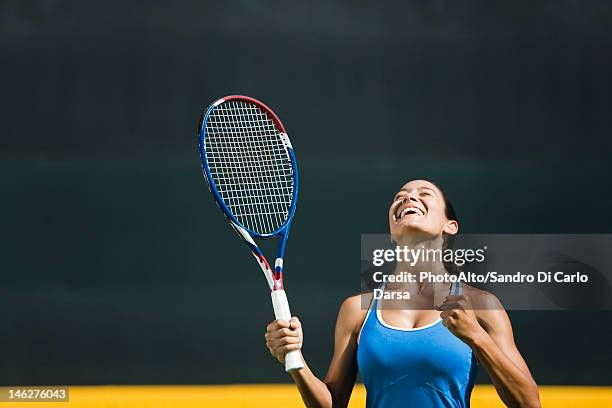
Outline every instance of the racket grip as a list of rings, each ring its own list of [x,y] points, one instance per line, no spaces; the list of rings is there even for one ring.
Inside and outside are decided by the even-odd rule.
[[[275,316],[277,320],[289,321],[291,319],[291,315],[285,291],[283,290],[271,291],[271,297]],[[297,371],[302,369],[304,366],[301,356],[300,350],[294,350],[288,352],[285,356],[285,368],[287,372]]]

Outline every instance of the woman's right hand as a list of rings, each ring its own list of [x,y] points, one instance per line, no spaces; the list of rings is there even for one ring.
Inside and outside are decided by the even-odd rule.
[[[276,320],[267,325],[265,336],[266,344],[271,354],[283,365],[285,362],[285,356],[289,351],[300,350],[302,346],[303,336],[300,322],[297,317],[292,317],[290,321]]]

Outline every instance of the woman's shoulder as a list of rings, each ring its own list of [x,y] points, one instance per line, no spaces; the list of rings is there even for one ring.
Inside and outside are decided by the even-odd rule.
[[[468,297],[472,305],[476,309],[480,309],[484,310],[493,309],[497,310],[499,309],[503,309],[503,306],[497,297],[493,293],[467,285],[466,283],[461,285],[463,295]]]
[[[340,307],[337,324],[350,329],[355,332],[359,331],[369,308],[373,297],[373,291],[367,291],[351,296],[350,296],[343,301]]]
[[[499,324],[506,324],[509,322],[505,308],[497,296],[490,292],[467,285],[462,285],[464,296],[467,296],[478,319],[485,328],[486,329],[491,326],[496,326]]]

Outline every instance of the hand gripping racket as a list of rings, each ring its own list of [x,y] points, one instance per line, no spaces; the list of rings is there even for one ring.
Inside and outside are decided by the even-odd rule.
[[[293,149],[282,123],[273,111],[261,102],[251,97],[234,95],[221,98],[208,107],[201,118],[198,130],[200,155],[203,171],[214,199],[227,218],[230,224],[249,248],[261,267],[271,291],[271,298],[276,319],[288,321],[292,318],[283,285],[283,260],[285,247],[296,206],[298,190],[298,176],[296,160]],[[260,239],[278,238],[277,255],[273,271],[256,242],[255,238]],[[290,351],[285,358],[285,367],[288,372],[303,369],[303,364],[299,351]]]

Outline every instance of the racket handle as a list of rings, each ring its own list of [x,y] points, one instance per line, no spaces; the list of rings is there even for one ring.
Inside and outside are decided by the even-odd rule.
[[[291,319],[291,315],[285,291],[283,290],[271,291],[271,297],[275,316],[277,320],[289,321]],[[287,372],[301,370],[304,366],[299,350],[294,350],[288,352],[285,356],[285,368]]]

